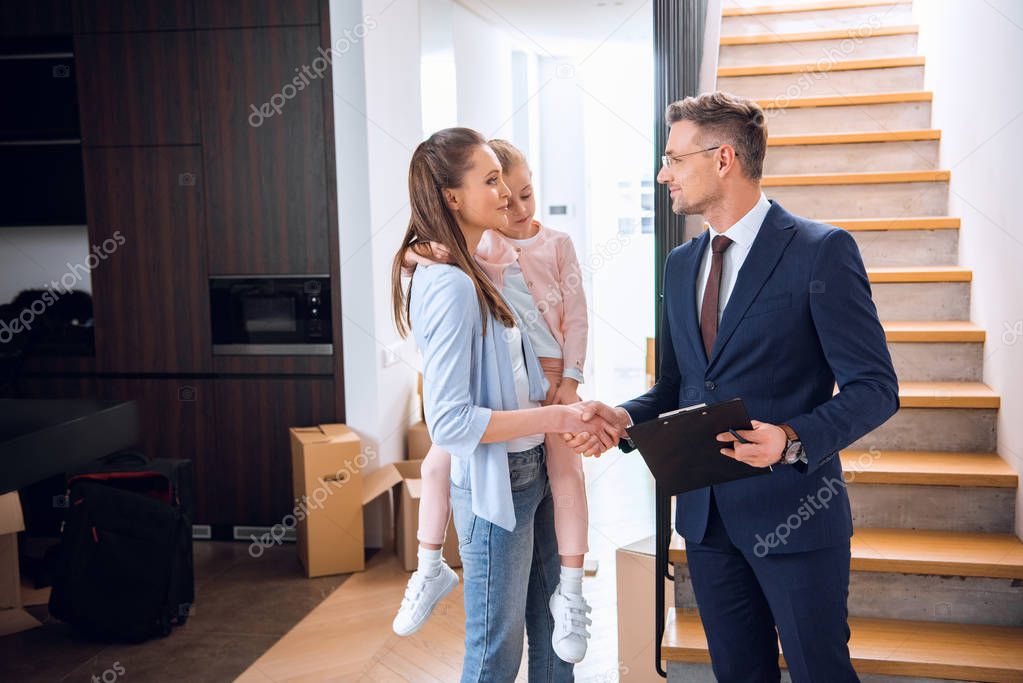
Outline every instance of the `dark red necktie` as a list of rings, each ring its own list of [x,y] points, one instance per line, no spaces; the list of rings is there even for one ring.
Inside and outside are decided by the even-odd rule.
[[[731,239],[723,235],[719,235],[713,239],[711,244],[712,254],[711,268],[703,296],[700,319],[700,325],[703,342],[708,360],[714,345],[718,330],[719,310],[719,296],[723,265],[724,252],[734,243]]]

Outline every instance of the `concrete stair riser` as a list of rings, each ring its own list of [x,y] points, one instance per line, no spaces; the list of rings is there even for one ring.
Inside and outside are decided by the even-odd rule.
[[[841,29],[852,29],[863,33],[873,27],[909,25],[913,23],[912,10],[910,5],[879,6],[820,11],[797,12],[743,16],[722,16],[721,35],[753,35],[769,33],[790,33]]]
[[[982,452],[992,452],[996,450],[996,410],[971,408],[901,408],[888,422],[848,447],[855,450],[869,450],[873,448],[881,450],[920,450]]]
[[[794,99],[781,94],[772,96],[771,102],[781,108],[768,108],[765,113],[769,133],[777,135],[784,134],[800,134],[925,129],[931,125],[931,103],[927,101],[897,102],[874,104],[803,107],[784,107]]]
[[[819,173],[931,170],[938,169],[938,153],[939,141],[935,140],[866,143],[775,146],[768,147],[764,163],[764,174],[771,175]]]
[[[888,344],[897,375],[902,381],[981,381],[983,372],[983,344],[968,342],[897,342]]]
[[[881,320],[927,321],[932,320],[969,320],[970,294],[970,282],[931,282],[911,283],[872,283],[871,287],[874,301]]]
[[[741,76],[718,76],[717,87],[722,90],[756,99],[786,97],[803,97],[865,94],[869,93],[920,90],[924,85],[924,66],[904,66],[888,68],[839,70],[833,68],[833,62],[823,58],[819,62],[814,60],[812,69],[802,73],[793,73]]]
[[[956,265],[958,261],[958,229],[939,229],[935,230],[898,230],[852,231],[867,267],[908,266]]]
[[[870,183],[852,184],[771,186],[763,188],[769,198],[778,200],[790,212],[805,216],[840,216],[844,218],[867,218],[946,215],[948,211],[948,183],[939,181],[921,182]]]
[[[852,473],[847,473],[846,478],[852,482],[848,488],[855,528],[902,528],[991,533],[1013,533],[1016,490],[1007,488],[869,484],[857,484]]]
[[[718,66],[722,67],[762,65],[766,64],[813,63],[820,59],[838,56],[849,59],[861,59],[908,55],[915,55],[917,51],[917,34],[908,34],[884,36],[872,36],[869,28],[842,39],[806,40],[778,43],[732,45],[721,45]]]
[[[920,574],[851,571],[850,576],[850,589],[847,603],[850,617],[862,617],[955,623],[985,624],[999,626],[1016,626],[1023,622],[1023,583],[1009,579],[980,577],[955,577]],[[697,604],[687,566],[683,564],[674,564],[676,607],[696,608]]]

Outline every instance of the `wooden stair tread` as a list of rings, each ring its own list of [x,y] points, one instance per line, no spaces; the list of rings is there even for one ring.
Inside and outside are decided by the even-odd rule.
[[[839,40],[847,38],[860,39],[897,35],[918,34],[919,28],[915,25],[904,25],[904,26],[872,27],[867,31],[853,28],[845,29],[812,31],[804,32],[755,34],[747,35],[733,35],[721,36],[719,44],[723,46],[772,44],[826,40]]]
[[[886,528],[856,528],[851,540],[852,548],[851,569],[861,571],[893,572],[1016,579],[1023,579],[1023,543],[1014,534],[995,534],[933,530]]]
[[[1005,488],[1017,488],[1019,476],[1009,464],[996,453],[948,452],[931,451],[845,450],[840,453],[843,470],[848,473],[847,480],[849,484],[886,484]]]
[[[970,282],[972,278],[972,270],[961,266],[929,266],[919,267],[897,266],[889,267],[872,267],[867,269],[868,276],[871,283],[913,283],[936,282]]]
[[[776,175],[764,176],[761,184],[765,187],[832,185],[846,185],[925,182],[948,182],[950,178],[950,170],[926,170],[922,171],[831,173]]]
[[[862,8],[878,6],[891,6],[901,4],[911,4],[912,0],[823,0],[819,2],[800,4],[790,4],[764,5],[756,7],[727,7],[722,10],[722,17],[736,17],[799,12]]]
[[[925,57],[917,55],[907,56],[841,60],[828,63],[827,68],[823,68],[820,62],[804,62],[784,64],[769,64],[742,66],[719,67],[717,72],[718,78],[768,75],[791,74],[810,72],[827,72],[925,66]]]
[[[768,147],[803,145],[816,145],[862,143],[917,141],[940,141],[941,133],[940,129],[915,129],[910,130],[876,131],[845,133],[791,134],[768,136]]]
[[[858,673],[943,678],[994,682],[1019,681],[1023,670],[1023,628],[995,626],[850,617],[848,621],[851,633],[849,647],[853,665]],[[662,641],[662,656],[668,661],[699,663],[710,663],[710,658],[705,633],[699,615],[693,610],[669,609]],[[785,666],[784,657],[779,657],[780,665]]]
[[[899,398],[901,408],[975,408],[996,409],[1000,408],[1000,396],[983,382],[919,381],[904,381],[899,383]]]
[[[929,91],[899,91],[895,92],[857,94],[849,95],[805,96],[807,97],[754,99],[763,109],[775,109],[838,106],[849,106],[879,104],[918,102],[931,102],[933,98],[933,93]]]
[[[882,325],[888,342],[956,342],[983,343],[987,337],[984,329],[969,321],[883,321]]]
[[[916,217],[860,218],[843,218],[817,219],[821,222],[840,227],[849,231],[898,230],[960,229],[962,220],[958,217],[938,216],[921,216]]]
[[[1014,534],[994,534],[929,530],[886,528],[855,528],[851,541],[851,571],[861,571],[926,575],[965,576],[1012,579],[1023,579],[1023,543]],[[673,532],[668,555],[669,563],[686,563],[685,539]]]

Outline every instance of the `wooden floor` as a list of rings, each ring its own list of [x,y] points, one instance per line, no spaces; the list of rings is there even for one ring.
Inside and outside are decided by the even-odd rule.
[[[464,611],[460,587],[442,602],[424,628],[413,636],[403,639],[391,633],[390,624],[403,593],[409,575],[401,569],[392,553],[379,553],[369,564],[366,571],[352,576],[246,670],[237,680],[245,682],[288,681],[380,681],[451,682],[459,679],[464,648]],[[584,592],[593,610],[592,638],[586,659],[576,667],[576,681],[605,682],[618,680],[617,633],[614,550],[653,533],[653,486],[649,474],[638,455],[613,450],[598,460],[585,460],[590,512],[590,551],[588,558],[600,562],[597,575],[584,580]],[[524,661],[517,680],[526,681]]]

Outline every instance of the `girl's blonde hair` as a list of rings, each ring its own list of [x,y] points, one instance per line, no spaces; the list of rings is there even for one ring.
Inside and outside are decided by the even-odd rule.
[[[513,167],[519,164],[526,164],[528,169],[528,164],[524,155],[521,151],[509,142],[502,139],[490,139],[487,144],[492,148],[501,164],[503,172],[506,173]]]

